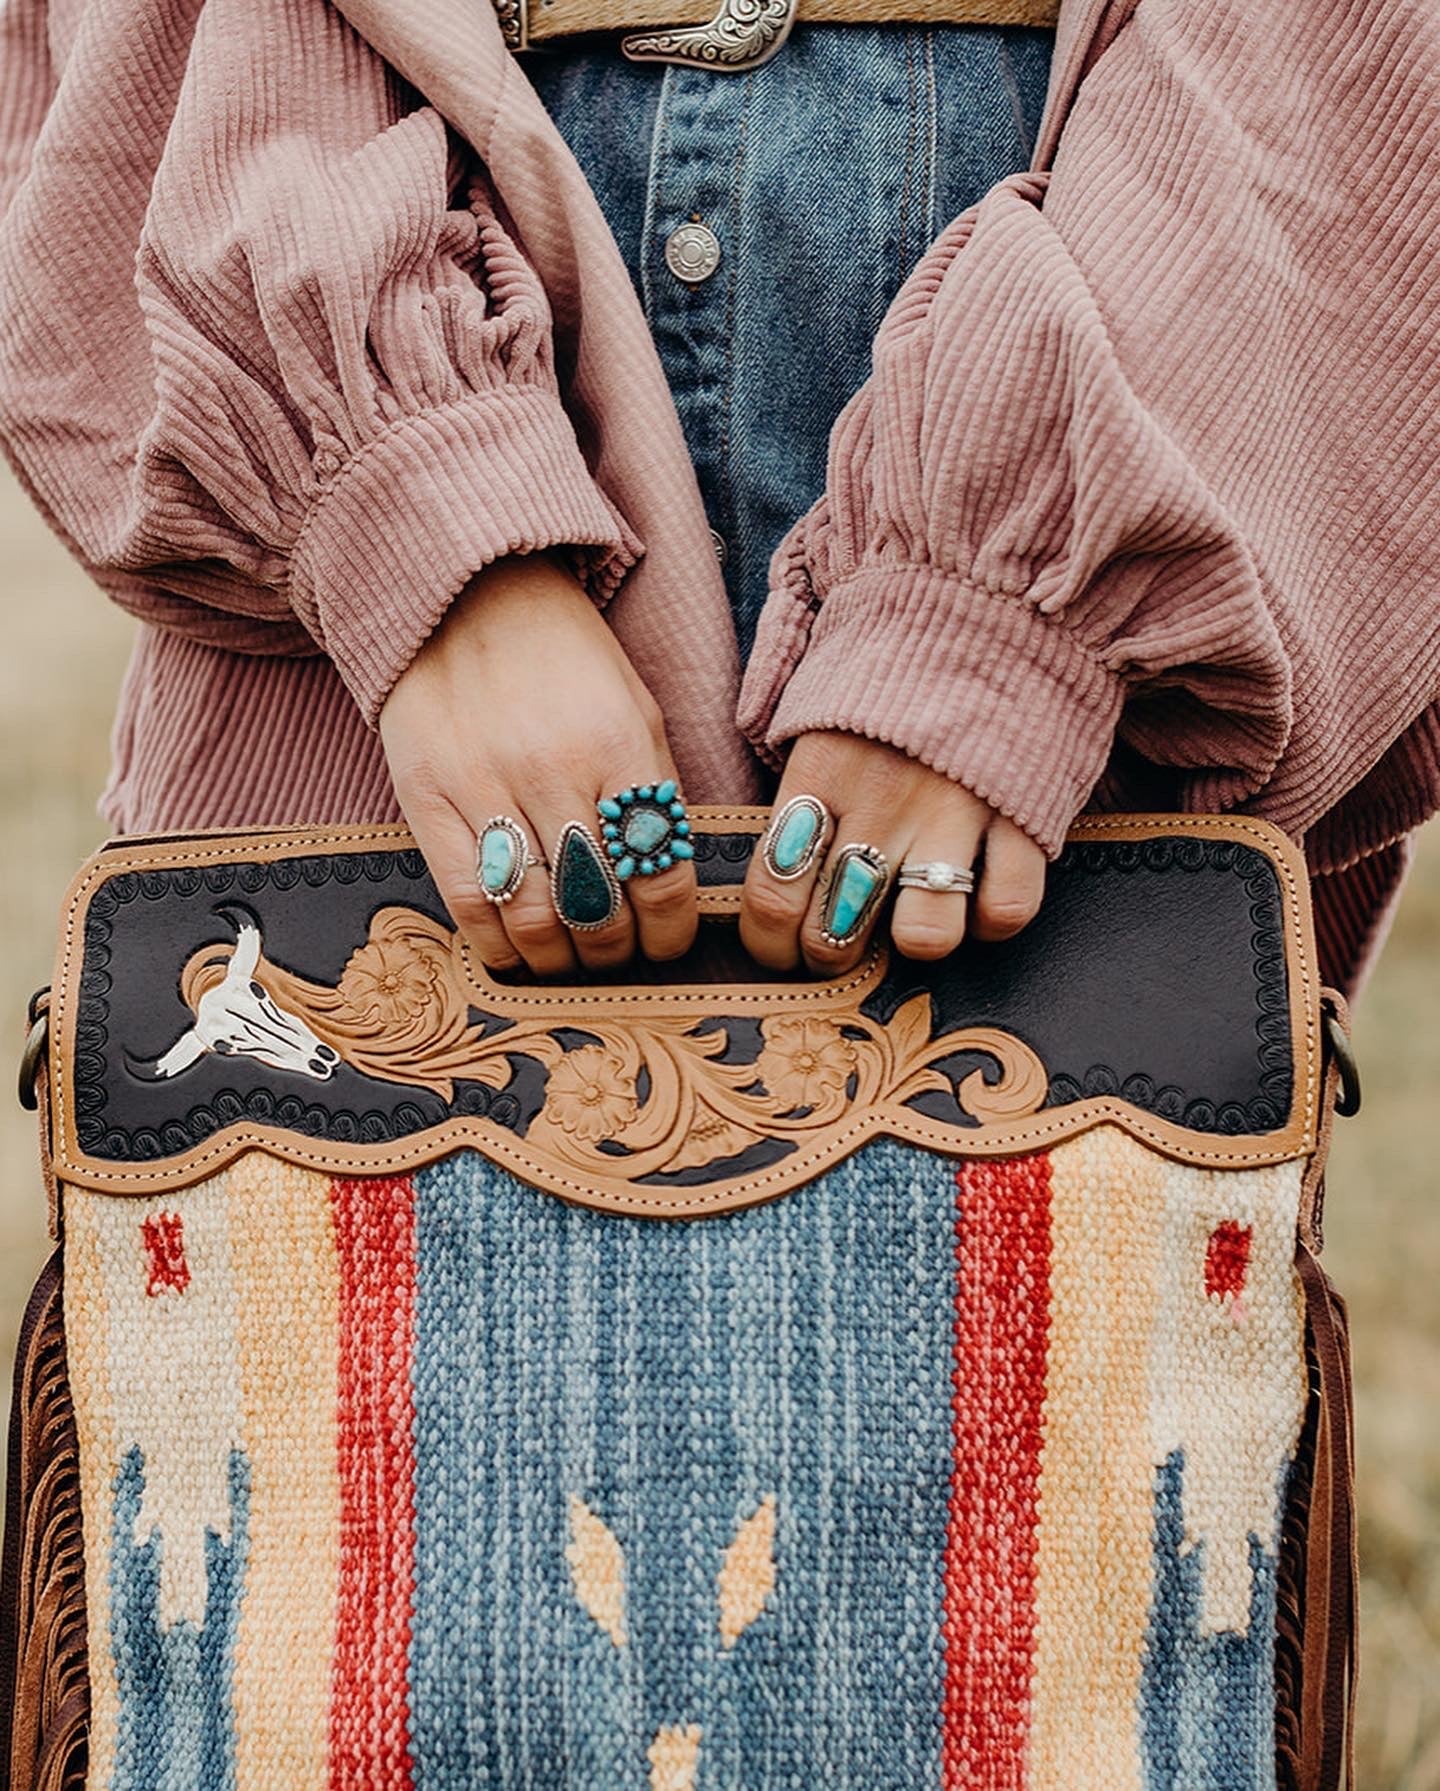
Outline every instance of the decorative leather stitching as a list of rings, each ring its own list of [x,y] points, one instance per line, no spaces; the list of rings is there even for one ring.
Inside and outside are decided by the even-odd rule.
[[[850,1125],[828,1133],[823,1151],[797,1151],[779,1164],[717,1188],[646,1194],[633,1184],[608,1195],[537,1165],[523,1147],[485,1132],[468,1116],[456,1116],[403,1142],[383,1144],[357,1155],[262,1127],[229,1130],[212,1145],[172,1160],[169,1169],[103,1170],[71,1159],[63,1075],[53,1078],[59,1166],[97,1186],[129,1183],[159,1186],[194,1180],[209,1164],[229,1160],[249,1148],[270,1148],[286,1158],[341,1173],[374,1173],[381,1163],[396,1165],[431,1160],[458,1142],[474,1139],[487,1153],[557,1193],[612,1210],[644,1210],[673,1214],[719,1211],[776,1193],[807,1178],[866,1136],[886,1131],[954,1156],[1010,1154],[1111,1120],[1163,1152],[1193,1162],[1246,1167],[1306,1154],[1312,1149],[1318,1073],[1317,994],[1294,847],[1267,825],[1239,817],[1087,817],[1072,830],[1074,839],[1143,839],[1163,830],[1250,840],[1274,868],[1283,886],[1292,1023],[1300,1020],[1303,1046],[1294,1095],[1301,1122],[1262,1142],[1232,1137],[1212,1148],[1197,1144],[1196,1135],[1105,1096],[1046,1110],[1009,1132],[987,1128],[982,1140],[962,1129],[905,1115],[865,1113]],[[405,828],[388,824],[349,831],[324,829],[277,835],[228,834],[163,852],[164,869],[234,860],[244,841],[252,840],[257,856],[271,860],[324,839],[330,849],[412,843]],[[93,861],[77,878],[65,907],[56,1003],[67,1035],[74,1032],[69,996],[78,930],[96,881],[157,863],[160,841],[129,857],[113,855]],[[557,993],[566,1007],[714,999],[713,988]],[[758,833],[764,825],[764,810],[703,810],[705,825]],[[786,990],[760,984],[749,992],[776,1004],[815,1000],[818,991],[808,986]],[[874,955],[843,984],[828,985],[824,993],[843,994],[873,969]]]

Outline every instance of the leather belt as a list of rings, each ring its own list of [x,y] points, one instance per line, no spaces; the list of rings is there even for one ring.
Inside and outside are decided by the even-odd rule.
[[[623,32],[621,49],[631,60],[682,63],[724,72],[742,72],[757,66],[779,51],[796,21],[857,24],[891,23],[1055,26],[1061,0],[720,0],[716,11],[715,0],[494,0],[506,43],[513,51],[535,47],[563,38],[593,32]]]

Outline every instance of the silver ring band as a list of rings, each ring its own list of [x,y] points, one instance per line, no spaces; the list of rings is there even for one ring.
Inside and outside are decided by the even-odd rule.
[[[975,870],[941,861],[922,862],[907,861],[900,866],[897,882],[900,889],[914,889],[943,894],[968,894],[974,891],[976,881]]]

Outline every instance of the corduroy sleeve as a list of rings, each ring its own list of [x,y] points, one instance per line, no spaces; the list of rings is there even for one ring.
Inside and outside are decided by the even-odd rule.
[[[9,201],[0,224],[0,434],[17,469],[68,544],[114,597],[150,622],[246,653],[325,652],[368,720],[469,576],[504,553],[566,548],[597,599],[606,598],[641,548],[591,477],[557,390],[546,294],[500,220],[478,159],[324,0],[90,0],[78,23],[116,38],[102,114],[56,70],[49,107],[23,165],[13,146],[19,97],[10,94]],[[9,31],[19,40],[38,0],[16,0]]]
[[[924,258],[893,306],[877,339],[872,377],[836,423],[825,493],[776,553],[771,592],[742,696],[741,726],[763,752],[824,727],[883,739],[957,780],[1021,825],[1050,853],[1098,783],[1117,737],[1150,761],[1185,772],[1195,806],[1226,807],[1250,797],[1287,764],[1281,820],[1304,825],[1317,792],[1357,777],[1434,694],[1435,513],[1423,467],[1434,456],[1433,377],[1414,356],[1434,324],[1434,279],[1423,280],[1440,47],[1434,12],[1397,0],[1323,1],[1298,16],[1288,0],[1143,1],[1081,85],[1049,174],[1013,177],[992,190]],[[1415,654],[1381,647],[1384,605],[1416,616]],[[1418,383],[1431,378],[1430,415],[1417,405]]]

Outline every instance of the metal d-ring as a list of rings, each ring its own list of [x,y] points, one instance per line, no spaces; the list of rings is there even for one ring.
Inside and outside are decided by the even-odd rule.
[[[1327,1001],[1323,1008],[1323,1029],[1326,1045],[1339,1073],[1340,1085],[1334,1111],[1338,1117],[1351,1117],[1359,1112],[1362,1100],[1362,1092],[1358,1066],[1349,1035],[1335,1010]]]
[[[38,991],[31,999],[29,1006],[30,1028],[20,1061],[18,1080],[18,1097],[22,1109],[32,1112],[38,1110],[37,1080],[46,1056],[49,1039],[49,988]]]
[[[721,0],[716,14],[703,25],[674,27],[626,35],[621,41],[622,54],[636,62],[662,62],[694,66],[718,72],[744,72],[759,66],[779,51],[791,32],[798,10],[798,0]]]

